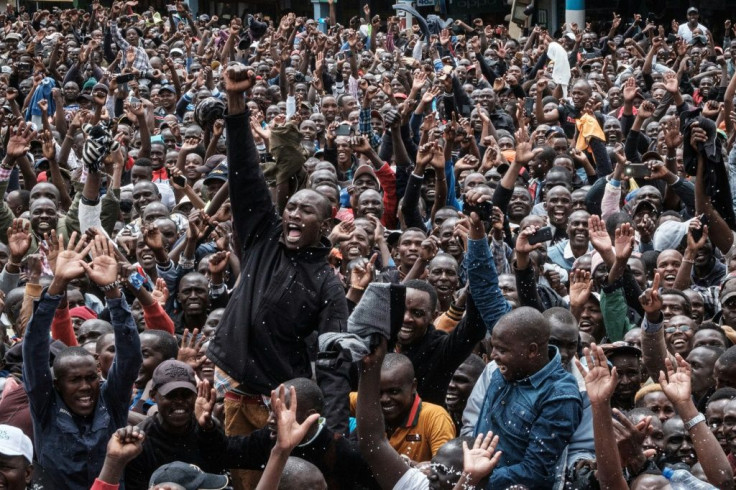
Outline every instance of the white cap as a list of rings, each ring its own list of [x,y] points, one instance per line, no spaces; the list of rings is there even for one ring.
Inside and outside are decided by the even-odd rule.
[[[31,440],[19,428],[4,424],[0,426],[0,454],[8,456],[24,456],[30,464],[33,459],[33,446]]]

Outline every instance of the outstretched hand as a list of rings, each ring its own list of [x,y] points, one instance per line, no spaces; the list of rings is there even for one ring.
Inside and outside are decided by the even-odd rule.
[[[618,381],[618,376],[616,372],[616,368],[609,370],[608,361],[601,347],[593,343],[590,348],[584,348],[584,355],[587,365],[585,368],[578,359],[574,359],[580,373],[584,373],[584,377],[588,396],[592,404],[602,403],[608,404],[615,389]]]
[[[286,394],[284,385],[283,384],[271,392],[271,406],[275,416],[277,424],[277,438],[276,447],[280,450],[289,453],[303,440],[312,425],[319,419],[320,415],[316,413],[309,415],[303,423],[298,423],[296,418],[297,410],[297,395],[294,386],[289,387],[290,401],[288,408]]]
[[[468,484],[475,485],[481,480],[489,475],[497,465],[503,452],[495,451],[499,440],[499,436],[494,436],[493,432],[490,431],[484,435],[479,433],[474,442],[472,448],[469,448],[467,442],[463,441],[463,470],[468,476]]]

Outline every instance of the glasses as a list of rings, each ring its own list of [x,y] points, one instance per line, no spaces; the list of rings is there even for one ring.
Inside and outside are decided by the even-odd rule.
[[[675,333],[676,331],[685,332],[691,330],[691,327],[687,325],[678,325],[680,326],[673,327],[669,327],[665,328],[665,332],[669,334]]]

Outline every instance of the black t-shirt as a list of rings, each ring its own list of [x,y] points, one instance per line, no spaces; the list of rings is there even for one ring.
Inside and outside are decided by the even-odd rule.
[[[582,115],[582,110],[576,109],[572,104],[566,103],[558,105],[559,122],[565,133],[568,138],[574,138],[576,133],[576,120]],[[594,112],[595,116],[602,129],[604,122],[604,116],[599,112]]]

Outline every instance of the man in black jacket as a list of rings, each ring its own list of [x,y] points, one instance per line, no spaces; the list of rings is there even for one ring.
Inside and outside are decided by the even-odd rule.
[[[314,332],[320,333],[345,331],[348,313],[344,290],[328,265],[327,258],[331,245],[322,235],[328,228],[331,206],[327,199],[312,190],[302,190],[291,196],[281,217],[277,213],[262,172],[250,127],[244,94],[255,82],[255,73],[238,64],[230,64],[224,75],[228,101],[226,124],[228,139],[229,185],[235,235],[240,246],[240,258],[243,272],[208,350],[208,356],[229,377],[225,402],[226,431],[231,435],[246,435],[266,422],[268,411],[260,399],[284,381],[298,377],[311,378],[312,372],[305,338]],[[343,365],[338,372],[317,367],[317,380],[325,396],[325,411],[328,427],[336,433],[346,434],[348,418],[349,365]]]

